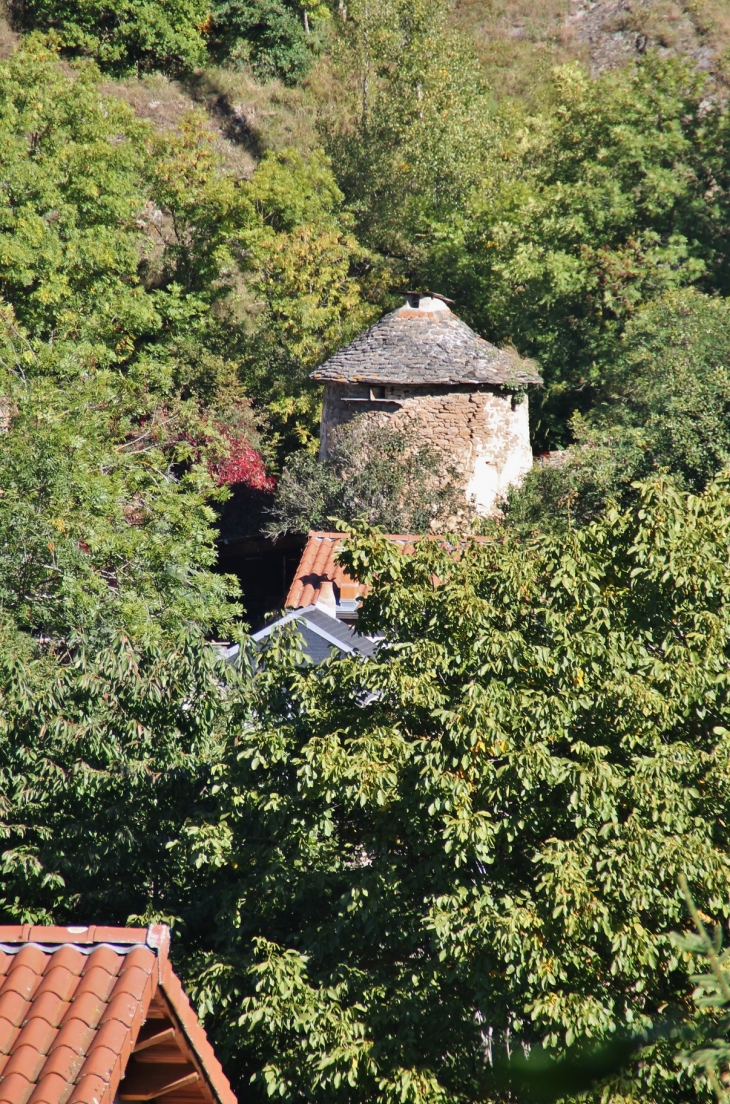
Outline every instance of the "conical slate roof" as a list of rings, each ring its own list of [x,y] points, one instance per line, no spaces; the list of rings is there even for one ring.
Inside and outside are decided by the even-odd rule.
[[[311,378],[321,381],[379,384],[465,384],[521,387],[542,382],[533,363],[508,350],[500,349],[480,337],[463,322],[454,315],[442,299],[429,296],[409,295],[404,306],[388,314],[338,352],[311,374]]]

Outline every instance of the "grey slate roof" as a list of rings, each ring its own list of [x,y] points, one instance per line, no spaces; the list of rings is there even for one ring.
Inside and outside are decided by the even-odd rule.
[[[542,382],[534,364],[511,351],[498,348],[480,337],[446,307],[432,311],[406,305],[383,318],[338,352],[311,374],[311,378],[322,381],[357,382],[379,384],[485,384],[521,387]]]
[[[305,655],[315,664],[338,652],[342,654],[359,654],[367,657],[374,653],[377,644],[369,638],[356,632],[348,625],[327,614],[315,606],[311,605],[288,613],[253,635],[252,639],[258,644],[273,631],[292,621],[296,621],[296,626],[303,639]]]

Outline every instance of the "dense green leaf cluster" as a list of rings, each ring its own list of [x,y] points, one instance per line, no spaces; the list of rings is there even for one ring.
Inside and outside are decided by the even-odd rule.
[[[174,327],[190,332],[202,309],[170,279],[166,287],[145,285],[142,268],[150,246],[142,230],[153,190],[151,138],[124,105],[101,100],[94,70],[64,74],[53,55],[32,38],[4,64],[0,81],[0,129],[4,154],[0,239],[0,389],[4,429],[0,454],[0,590],[4,610],[24,631],[61,638],[76,630],[95,631],[119,626],[135,636],[175,633],[194,623],[205,631],[230,619],[229,584],[212,574],[214,512],[206,503],[214,489],[192,441],[213,455],[225,448],[215,424],[242,392],[226,363],[203,348],[194,367],[180,350]],[[236,418],[252,428],[245,404]]]
[[[211,653],[194,634],[176,644],[133,646],[124,637],[112,634],[90,645],[71,640],[69,651],[39,647],[4,623],[0,631],[0,775],[2,856],[0,860],[0,907],[10,922],[46,922],[81,915],[144,923],[149,915],[173,920],[194,896],[194,872],[181,866],[167,846],[191,811],[213,810],[209,787],[212,766],[221,759],[223,704],[220,689],[223,672],[216,669]],[[204,901],[193,906],[204,912]]]
[[[128,106],[100,96],[98,71],[88,66],[69,73],[37,38],[30,37],[0,68],[0,133],[4,169],[0,195],[0,388],[3,436],[0,452],[0,591],[4,607],[24,630],[54,636],[119,626],[136,638],[225,625],[237,608],[229,605],[230,583],[212,573],[215,561],[212,497],[220,498],[205,466],[223,459],[234,440],[259,441],[249,395],[270,423],[269,456],[280,433],[306,440],[316,425],[316,396],[305,378],[309,369],[370,316],[355,269],[368,266],[368,257],[339,218],[342,199],[322,154],[307,160],[290,151],[264,160],[253,181],[237,180],[223,165],[201,117],[193,115],[163,140],[135,118]]]
[[[575,442],[563,455],[560,468],[535,466],[519,490],[511,492],[507,516],[510,525],[566,528],[570,520],[582,523],[602,511],[610,497],[627,505],[637,499],[636,481],[659,471],[670,472],[681,486],[697,491],[730,462],[730,312],[727,299],[703,295],[692,289],[670,292],[637,310],[627,324],[615,358],[607,367],[599,399],[585,415],[575,414],[570,425]]]
[[[254,681],[251,712],[217,774],[222,814],[218,826],[202,821],[188,831],[192,855],[229,884],[222,896],[216,947],[203,959],[194,989],[231,1063],[285,1099],[469,1100],[502,1098],[491,1079],[490,1055],[538,1041],[555,1048],[649,1027],[661,1016],[687,1014],[691,960],[678,954],[670,936],[684,914],[676,876],[685,870],[701,908],[720,916],[728,910],[728,698],[730,489],[723,479],[695,498],[662,483],[645,485],[638,510],[608,515],[568,537],[456,543],[425,540],[408,556],[377,534],[359,536],[342,556],[349,569],[372,588],[363,612],[363,629],[386,636],[374,659],[339,661],[317,671],[300,668],[287,642],[274,640]],[[667,1101],[705,1099],[659,1041],[613,1099]]]
[[[297,83],[305,76],[313,61],[312,32],[304,23],[303,14],[308,6],[307,20],[311,18],[309,12],[314,8],[326,15],[326,5],[314,3],[310,6],[302,4],[299,0],[217,0],[213,7],[212,48],[216,57],[235,65],[249,64],[258,78],[263,80],[279,78],[289,84]]]
[[[175,74],[183,73],[204,63],[205,57],[205,32],[209,6],[206,0],[93,0],[80,4],[70,0],[13,0],[11,7],[16,23],[26,30],[55,31],[62,47],[71,53],[93,57],[104,69],[116,74],[160,69]]]
[[[422,276],[441,225],[465,209],[468,198],[482,177],[491,129],[488,90],[471,49],[448,26],[448,3],[422,0],[355,0],[347,6],[347,18],[340,23],[334,58],[350,108],[348,115],[323,119],[322,131],[340,183],[357,220],[359,234],[367,244],[396,259],[404,279]],[[447,293],[454,280],[449,276],[442,289]]]
[[[231,64],[249,64],[260,79],[280,78],[291,84],[303,78],[313,61],[319,21],[328,24],[328,4],[315,2],[305,6],[297,0],[196,0],[91,0],[81,4],[68,0],[11,0],[10,7],[16,25],[24,30],[53,31],[65,53],[93,58],[105,71],[117,76],[157,71],[180,77],[204,66],[210,55]]]
[[[640,65],[592,80],[582,67],[570,66],[555,71],[553,101],[532,118],[502,112],[482,183],[450,229],[436,240],[429,276],[467,307],[470,318],[487,337],[510,341],[539,360],[546,382],[545,396],[534,412],[533,427],[540,441],[565,442],[567,419],[575,409],[587,410],[616,351],[622,329],[637,308],[668,290],[694,284],[726,294],[728,290],[727,196],[728,192],[728,117],[722,101],[712,97],[706,78],[690,65],[649,55]]]

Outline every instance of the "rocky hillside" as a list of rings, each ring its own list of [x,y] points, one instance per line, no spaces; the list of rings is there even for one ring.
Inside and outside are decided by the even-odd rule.
[[[691,55],[699,65],[726,81],[730,70],[730,4],[725,0],[457,0],[454,17],[460,27],[474,38],[481,57],[494,82],[495,90],[531,99],[538,94],[540,74],[546,74],[554,64],[574,58],[583,59],[596,73],[655,48],[665,53]]]
[[[454,25],[473,40],[491,86],[498,97],[513,96],[530,104],[539,103],[544,83],[554,65],[575,59],[583,60],[595,74],[655,49],[665,54],[690,56],[724,85],[730,80],[730,0],[456,0],[453,10]],[[139,113],[154,120],[159,127],[173,126],[194,103],[204,106],[220,138],[220,145],[243,175],[248,175],[263,149],[293,145],[305,151],[317,142],[314,123],[320,102],[331,103],[338,93],[325,60],[319,63],[301,86],[287,87],[275,80],[262,87],[247,74],[212,67],[184,86],[161,77],[114,83],[115,93],[129,99]]]

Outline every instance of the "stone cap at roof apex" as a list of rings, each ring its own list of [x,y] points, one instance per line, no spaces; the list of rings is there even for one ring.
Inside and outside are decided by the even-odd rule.
[[[437,293],[427,292],[406,292],[404,306],[416,310],[427,312],[445,311],[450,313],[449,307],[454,305],[454,301],[442,296]]]

